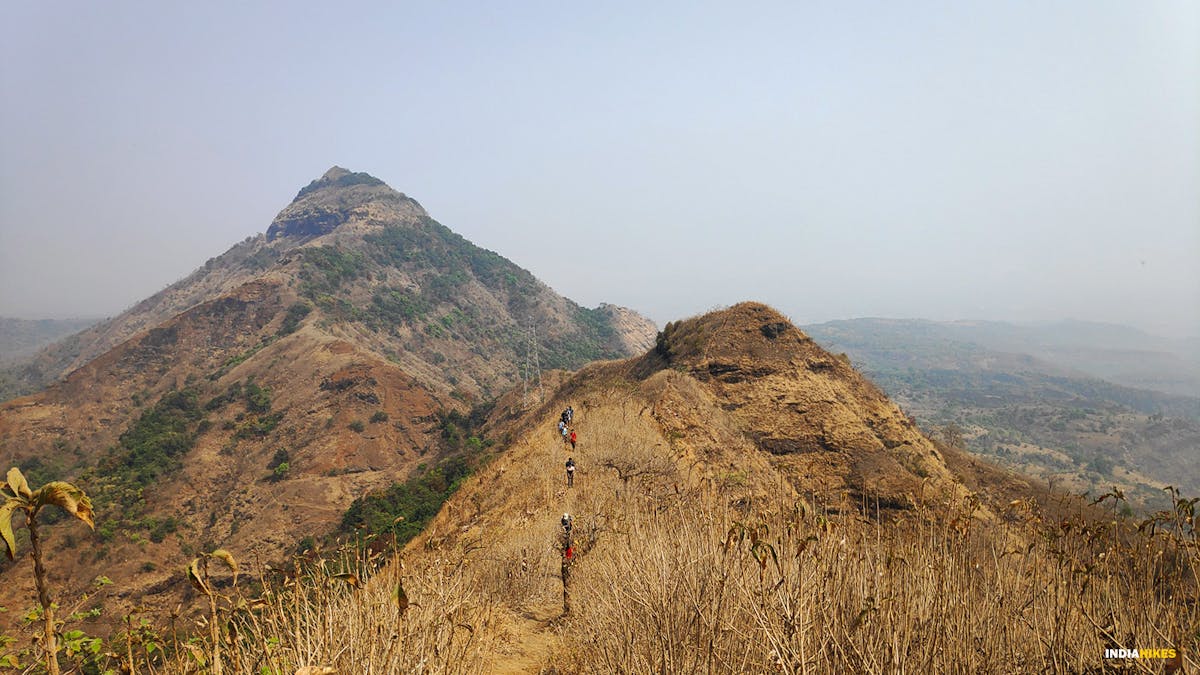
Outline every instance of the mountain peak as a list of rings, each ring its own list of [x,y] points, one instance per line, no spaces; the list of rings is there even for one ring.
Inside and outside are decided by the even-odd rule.
[[[727,361],[749,359],[760,363],[775,362],[786,363],[795,358],[807,358],[815,347],[810,338],[772,307],[758,302],[743,302],[736,305],[698,317],[668,324],[660,336],[656,350],[659,355],[667,358],[671,364],[693,366],[713,360]]]
[[[311,182],[299,191],[293,202],[293,204],[316,192],[330,188],[350,188],[356,186],[365,186],[381,188],[390,192],[395,192],[381,180],[365,172],[353,172],[335,165],[328,170],[319,178]]]
[[[354,173],[340,166],[334,165],[327,171],[323,175],[319,180],[326,181],[334,181],[344,176]]]
[[[299,191],[289,206],[280,212],[267,231],[268,241],[282,236],[303,237],[307,238],[327,234],[357,216],[365,216],[370,204],[380,204],[403,211],[408,215],[427,215],[416,201],[393,189],[381,180],[365,172],[354,172],[335,165]]]

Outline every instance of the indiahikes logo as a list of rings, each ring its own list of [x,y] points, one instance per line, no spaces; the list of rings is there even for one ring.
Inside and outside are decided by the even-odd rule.
[[[1104,658],[1109,659],[1174,659],[1177,655],[1177,650],[1173,648],[1132,649],[1118,648],[1106,648],[1104,654]]]

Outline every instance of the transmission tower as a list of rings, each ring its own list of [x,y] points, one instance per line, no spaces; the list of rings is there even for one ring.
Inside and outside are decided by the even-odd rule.
[[[522,410],[530,408],[532,389],[536,381],[538,403],[544,402],[544,392],[542,383],[539,354],[540,350],[536,339],[536,328],[531,324],[528,329],[522,331],[524,347],[520,371],[522,382]]]

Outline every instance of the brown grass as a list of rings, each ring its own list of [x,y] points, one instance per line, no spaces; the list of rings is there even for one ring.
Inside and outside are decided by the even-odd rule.
[[[479,592],[521,616],[541,615],[561,599],[556,521],[563,510],[575,514],[582,554],[572,571],[572,613],[540,629],[552,638],[540,659],[544,672],[984,672],[1160,672],[1162,661],[1104,661],[1105,647],[1180,648],[1194,669],[1198,628],[1196,538],[1184,514],[1155,536],[1133,532],[1133,525],[1075,500],[1041,494],[987,509],[974,498],[938,503],[879,518],[869,502],[860,511],[831,514],[810,505],[829,502],[820,495],[796,495],[785,483],[763,484],[765,474],[753,465],[725,465],[727,454],[700,453],[709,469],[701,474],[681,457],[698,455],[684,440],[664,439],[650,409],[626,391],[592,392],[589,405],[578,405],[582,443],[574,453],[581,472],[573,491],[562,488],[558,464],[566,451],[534,432],[464,489],[477,502],[474,514],[451,510],[436,522],[433,537],[453,538],[455,532],[483,546],[477,555]],[[530,636],[509,635],[514,644]]]
[[[307,667],[313,673],[389,673],[412,672],[459,674],[484,672],[484,655],[494,650],[497,622],[494,603],[472,590],[472,573],[460,555],[454,562],[437,556],[410,564],[397,558],[366,581],[371,566],[364,556],[345,550],[339,560],[301,563],[287,573],[262,577],[263,591],[250,597],[235,593],[223,615],[224,672],[292,674]],[[200,641],[181,650],[163,672],[180,673],[209,672],[213,650],[210,641]],[[401,583],[408,603],[403,612],[396,591]]]
[[[1200,618],[1196,608],[1196,543],[1171,537],[1137,538],[1129,545],[1115,528],[1090,528],[1078,522],[1038,523],[1036,514],[1016,513],[1012,522],[980,522],[964,512],[936,522],[919,514],[906,522],[883,525],[854,516],[827,517],[795,505],[781,505],[753,515],[728,508],[724,501],[692,494],[666,507],[644,508],[580,562],[573,576],[578,607],[564,630],[568,672],[1083,672],[1102,668],[1105,647],[1182,647],[1194,667],[1193,647]]]
[[[581,444],[571,452],[555,437],[552,424],[519,435],[513,446],[468,483],[403,555],[359,590],[331,577],[342,569],[320,568],[306,580],[269,580],[264,604],[241,614],[231,650],[237,672],[291,673],[301,666],[330,666],[340,673],[440,672],[673,673],[1005,673],[1164,672],[1163,660],[1104,660],[1104,648],[1176,648],[1195,672],[1200,613],[1194,507],[1186,502],[1143,531],[1097,507],[1044,493],[1020,492],[1020,483],[1010,481],[989,505],[944,493],[908,510],[881,511],[868,500],[856,510],[827,511],[825,494],[797,494],[760,453],[750,456],[731,428],[705,423],[687,389],[658,382],[654,399],[623,387],[575,391]],[[572,611],[562,616],[558,517],[565,511],[575,514],[578,557],[571,574]],[[401,577],[412,604],[399,622],[391,591]],[[579,466],[575,489],[567,490],[561,464],[572,453]],[[995,483],[977,471],[972,491]]]

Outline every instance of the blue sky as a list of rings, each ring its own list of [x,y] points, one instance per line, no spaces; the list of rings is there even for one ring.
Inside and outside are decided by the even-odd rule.
[[[526,267],[559,291],[588,306],[607,301],[636,308],[660,323],[744,299],[765,300],[801,322],[860,316],[1011,319],[1075,318],[1129,323],[1168,334],[1200,334],[1200,11],[1194,2],[747,3],[419,3],[5,3],[0,14],[0,316],[111,315],[175,280],[248,235],[262,231],[299,188],[334,164],[371,173],[420,201],[438,221]]]

